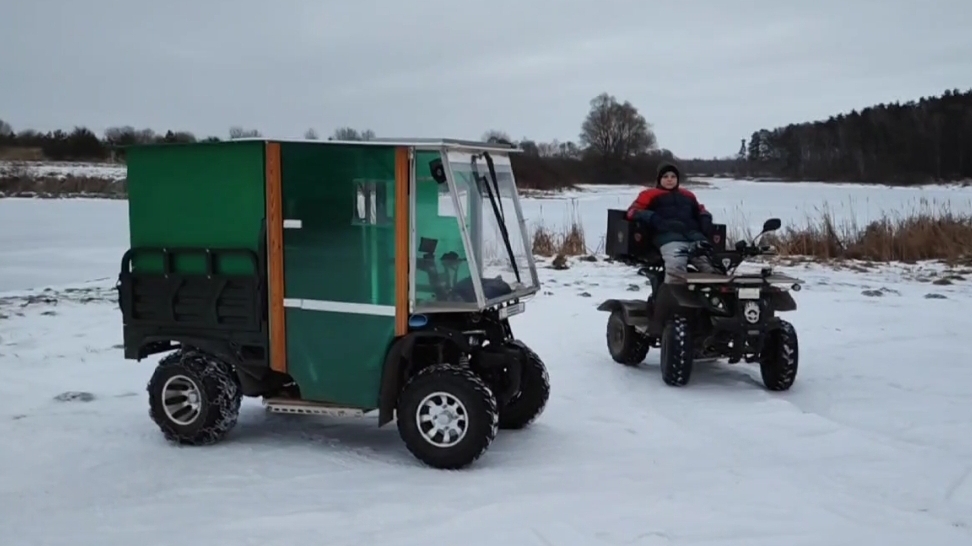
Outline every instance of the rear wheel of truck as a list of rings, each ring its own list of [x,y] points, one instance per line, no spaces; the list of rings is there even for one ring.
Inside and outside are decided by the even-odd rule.
[[[792,324],[780,319],[780,327],[768,333],[759,358],[762,379],[767,389],[771,391],[787,391],[794,383],[797,375],[799,355],[797,334]]]
[[[684,317],[676,316],[665,326],[662,334],[660,354],[660,365],[663,381],[670,386],[685,386],[689,381],[692,373],[694,352],[688,321]]]
[[[519,390],[509,402],[502,407],[499,416],[499,428],[504,429],[521,429],[527,426],[537,419],[544,410],[549,398],[550,389],[548,372],[542,360],[531,350],[527,349],[527,357],[522,368]]]
[[[627,324],[624,319],[624,311],[616,308],[610,315],[607,322],[606,335],[608,350],[615,362],[628,366],[636,366],[644,361],[650,348],[648,339],[637,331],[634,326]]]
[[[485,382],[469,369],[451,364],[437,364],[421,370],[406,383],[399,397],[397,408],[397,424],[399,433],[407,448],[415,457],[431,467],[443,469],[459,469],[471,464],[486,451],[498,432],[499,413],[495,396]]]
[[[192,350],[180,350],[163,358],[159,363],[147,386],[149,397],[150,417],[161,430],[167,440],[185,445],[208,445],[220,441],[237,423],[242,398],[242,394],[231,366],[213,356]]]

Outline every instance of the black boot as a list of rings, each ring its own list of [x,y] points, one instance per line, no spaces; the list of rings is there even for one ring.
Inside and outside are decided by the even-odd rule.
[[[649,301],[648,318],[649,316],[648,335],[652,337],[661,337],[668,314],[676,303],[676,301],[670,290],[668,285],[663,283],[658,287],[657,296],[653,293]]]

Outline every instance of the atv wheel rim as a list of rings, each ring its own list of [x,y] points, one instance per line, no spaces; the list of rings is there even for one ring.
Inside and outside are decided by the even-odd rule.
[[[201,413],[202,399],[201,391],[195,382],[185,375],[176,375],[167,379],[162,388],[163,411],[168,419],[181,426],[187,426],[196,421]]]
[[[454,395],[444,392],[434,392],[422,399],[418,405],[415,416],[416,424],[423,439],[430,444],[440,448],[448,448],[457,445],[465,436],[468,429],[468,413],[463,403]]]

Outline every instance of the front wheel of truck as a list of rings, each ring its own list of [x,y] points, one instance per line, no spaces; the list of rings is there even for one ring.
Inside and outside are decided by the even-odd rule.
[[[421,370],[407,382],[400,394],[397,406],[397,424],[399,433],[407,448],[415,457],[431,467],[442,469],[458,469],[470,465],[486,451],[498,432],[499,413],[495,396],[485,382],[470,369],[450,364],[437,364]]]
[[[213,356],[193,350],[180,350],[167,356],[160,361],[147,386],[149,397],[149,415],[163,433],[167,440],[184,445],[206,445],[215,443],[224,438],[237,422],[242,398],[242,394],[231,366]]]

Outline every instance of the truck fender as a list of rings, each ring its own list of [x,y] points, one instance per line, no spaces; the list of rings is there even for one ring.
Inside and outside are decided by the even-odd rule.
[[[413,363],[411,357],[416,340],[420,338],[436,338],[455,345],[461,352],[469,352],[470,348],[464,336],[459,331],[439,328],[434,328],[426,330],[411,332],[395,339],[390,345],[384,361],[379,394],[379,417],[378,426],[380,427],[391,421],[397,404],[398,396],[401,390],[410,374]]]

